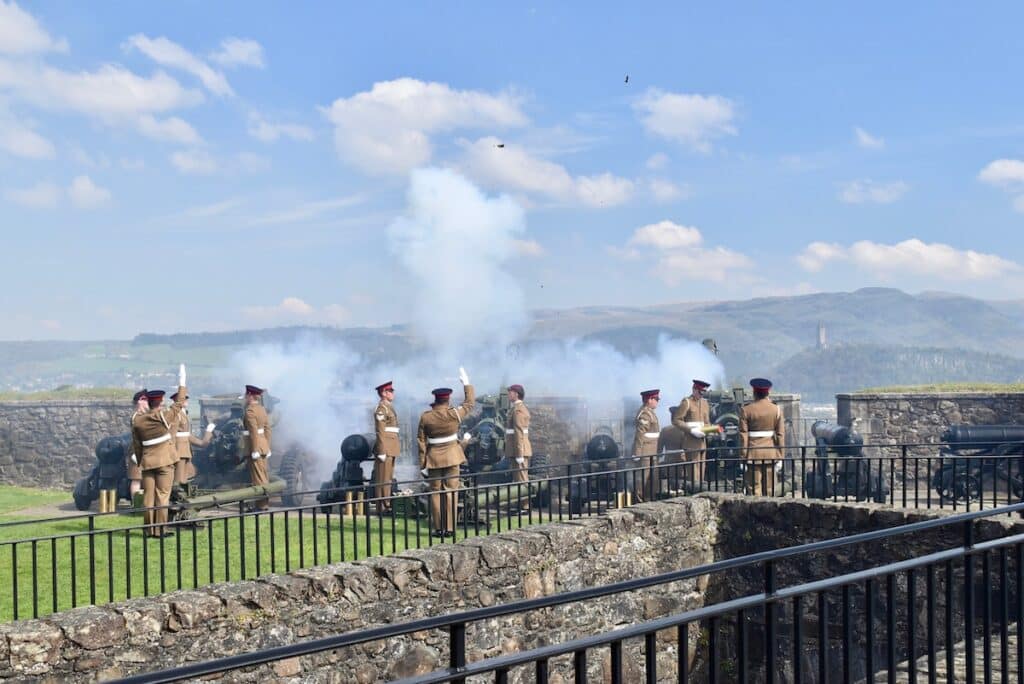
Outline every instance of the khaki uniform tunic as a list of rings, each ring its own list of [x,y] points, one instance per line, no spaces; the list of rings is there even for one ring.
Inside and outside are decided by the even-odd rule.
[[[511,461],[509,465],[512,470],[513,482],[527,482],[529,478],[529,462],[532,455],[532,448],[529,437],[530,413],[523,400],[516,400],[508,412],[505,430],[505,455]],[[516,462],[516,458],[524,458],[522,466]]]
[[[129,480],[137,480],[141,481],[142,477],[142,471],[137,462],[133,462],[131,458],[133,454],[138,462],[142,455],[134,451],[135,444],[133,435],[132,443],[130,450],[131,453],[126,454],[127,476]],[[140,414],[140,411],[134,410],[129,423],[129,432],[134,432],[134,423],[136,416]]]
[[[658,442],[660,435],[660,427],[658,418],[653,409],[645,406],[638,411],[635,420],[635,433],[632,454],[636,456],[655,456],[658,452]]]
[[[694,437],[690,432],[691,428],[708,426],[710,422],[710,410],[708,401],[703,398],[698,399],[688,396],[681,401],[672,422],[682,433],[683,446],[691,460],[694,456],[689,452],[704,452],[706,447],[706,439]]]
[[[462,421],[473,409],[475,402],[475,392],[472,385],[465,385],[465,401],[456,408],[447,403],[435,405],[421,415],[418,427],[417,438],[420,468],[428,470],[430,491],[436,492],[430,496],[431,527],[435,532],[453,534],[457,515],[457,491],[461,486],[458,467],[467,460],[458,439],[458,430]]]
[[[192,434],[190,420],[186,411],[182,411],[177,424],[174,441],[178,457],[175,472],[175,480],[176,484],[182,484],[192,479],[197,472],[192,464],[192,446],[205,447],[212,441],[212,432],[206,432],[203,438],[198,438]]]
[[[743,407],[740,411],[740,420],[739,431],[742,457],[747,463],[745,478],[748,493],[762,496],[775,494],[774,463],[784,458],[782,449],[785,435],[784,421],[781,409],[765,396]]]
[[[158,525],[166,523],[168,515],[167,507],[174,478],[174,466],[178,459],[173,433],[183,410],[183,399],[179,399],[171,405],[136,413],[132,421],[132,448],[138,459],[142,474],[144,517],[144,524],[153,526],[145,529],[144,534],[148,536],[160,536],[164,529]],[[184,398],[187,394],[186,387],[180,386],[178,396]],[[154,507],[161,507],[156,510],[150,510]]]
[[[399,425],[397,415],[390,401],[382,398],[373,412],[375,433],[376,438],[373,450],[374,462],[373,478],[374,488],[374,497],[382,500],[377,503],[382,510],[391,510],[391,501],[383,499],[391,494],[391,482],[393,478],[395,462],[400,453]]]
[[[244,457],[248,465],[252,485],[267,485],[269,481],[267,458],[271,453],[271,435],[272,431],[268,415],[262,404],[254,403],[246,406],[243,416],[243,444],[245,448]],[[254,502],[257,509],[265,510],[269,505],[269,499],[263,498]],[[255,459],[251,458],[253,453],[258,453],[259,457]]]

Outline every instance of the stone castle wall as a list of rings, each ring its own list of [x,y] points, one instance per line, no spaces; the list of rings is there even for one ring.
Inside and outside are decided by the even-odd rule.
[[[127,432],[130,415],[130,401],[90,400],[52,400],[48,401],[12,401],[0,402],[0,484],[71,489],[76,480],[86,475],[95,462],[94,448],[103,437]]]
[[[558,593],[694,566],[747,553],[899,525],[946,514],[936,511],[893,510],[882,506],[709,494],[635,506],[596,517],[544,525],[385,557],[327,566],[96,607],[80,608],[44,618],[0,625],[0,679],[87,682],[180,665],[369,627]],[[467,628],[467,658],[472,661],[612,629],[760,591],[763,568],[753,567],[696,580],[475,623]],[[227,674],[225,682],[337,681],[369,683],[422,674],[448,663],[447,638],[438,632],[424,631],[385,643],[377,642]],[[779,564],[780,587],[831,576],[875,562],[894,561],[956,545],[963,528],[954,528],[872,543],[870,549],[855,546]],[[673,629],[658,638],[659,675],[674,680],[676,656]],[[1021,531],[1021,523],[1003,518],[976,522],[978,541]],[[694,625],[690,633],[691,668],[698,673],[707,663],[706,625]],[[643,681],[641,643],[624,643],[625,681]],[[610,681],[608,653],[592,652],[588,658],[588,681]],[[556,658],[550,663],[553,680],[570,681],[571,662]],[[779,615],[780,645],[793,630],[786,610]],[[750,645],[758,645],[758,613],[750,612]],[[533,672],[514,670],[509,681],[533,681]],[[804,634],[815,635],[814,612],[808,611]],[[785,669],[790,648],[779,647],[779,662]],[[811,658],[804,673],[817,671]],[[722,662],[735,656],[726,648]]]
[[[866,444],[894,443],[939,444],[940,435],[952,424],[1024,424],[1024,393],[973,393],[861,393],[837,395],[837,419],[840,424],[854,427],[864,438]],[[910,453],[922,455],[937,455],[938,446],[913,449]],[[889,449],[873,455],[899,455],[900,449]]]

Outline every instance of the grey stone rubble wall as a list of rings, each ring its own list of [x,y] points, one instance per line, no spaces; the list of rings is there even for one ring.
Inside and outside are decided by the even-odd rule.
[[[717,522],[712,499],[691,498],[641,505],[596,517],[539,526],[396,555],[323,567],[97,607],[80,608],[46,618],[0,626],[0,678],[84,682],[162,668],[379,625],[584,588],[711,562]],[[469,660],[519,651],[701,606],[706,584],[693,579],[640,592],[485,621],[467,628],[467,648]],[[227,675],[225,681],[377,682],[425,672],[448,662],[446,635],[433,631],[288,661]],[[594,654],[589,660],[591,682],[608,679],[610,658]],[[640,643],[627,646],[628,682],[640,679]],[[671,633],[658,657],[663,672],[674,672]],[[572,663],[567,659],[551,662],[554,676],[568,676]],[[532,674],[516,673],[512,681],[532,681]]]
[[[840,424],[853,427],[862,434],[866,443],[923,443],[938,444],[941,435],[951,424],[1024,424],[1024,393],[857,393],[837,395],[837,419]],[[938,446],[915,449],[910,452],[922,455],[937,455]],[[878,455],[899,455],[899,449],[889,449]]]
[[[95,461],[94,450],[97,443],[105,436],[127,432],[130,415],[130,394],[124,402],[104,400],[0,401],[0,484],[71,489],[77,480],[87,474]]]

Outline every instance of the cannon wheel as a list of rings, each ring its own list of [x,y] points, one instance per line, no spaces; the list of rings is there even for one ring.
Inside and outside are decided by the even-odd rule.
[[[935,487],[941,500],[945,501],[965,503],[979,499],[981,492],[981,485],[980,478],[975,473],[960,469],[946,468],[935,475],[936,482]]]
[[[286,486],[281,496],[283,504],[288,507],[301,506],[303,502],[303,496],[297,492],[304,492],[304,480],[302,466],[299,452],[294,450],[286,452],[278,471],[278,476],[285,480]]]
[[[73,491],[73,498],[77,510],[86,511],[90,508],[94,498],[89,491],[89,477],[79,480],[76,484]]]

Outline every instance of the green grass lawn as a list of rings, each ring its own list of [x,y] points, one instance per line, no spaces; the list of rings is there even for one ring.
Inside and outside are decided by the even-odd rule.
[[[175,536],[145,541],[139,528],[142,518],[126,514],[92,517],[97,534],[88,535],[89,518],[0,526],[0,622],[39,616],[81,605],[97,604],[291,570],[429,546],[442,540],[430,537],[426,519],[400,516],[383,518],[321,513],[306,509],[300,517],[297,512],[250,515],[240,518],[207,518],[202,526],[177,526]],[[491,533],[542,521],[538,513],[531,517],[491,520]],[[486,527],[458,529],[456,540],[488,533]],[[0,524],[18,519],[0,514]],[[38,498],[26,505],[39,504]]]
[[[126,388],[62,388],[58,389],[35,392],[0,392],[0,401],[33,401],[66,400],[97,399],[125,399],[126,405],[130,403],[133,390]]]
[[[5,514],[25,508],[50,504],[66,502],[70,499],[69,493],[62,490],[52,490],[21,487],[6,485],[0,485],[0,515]]]

